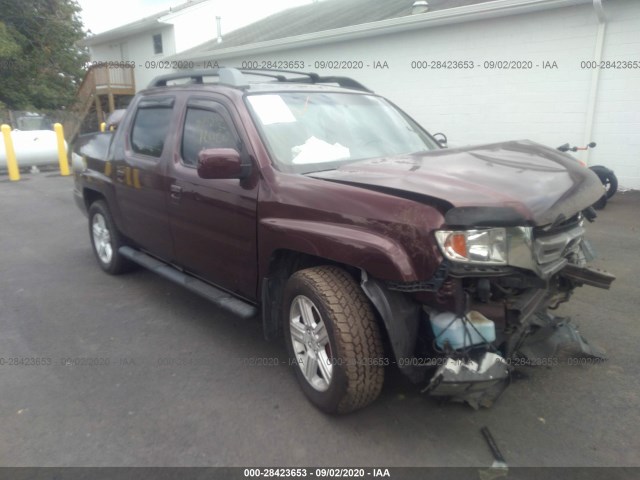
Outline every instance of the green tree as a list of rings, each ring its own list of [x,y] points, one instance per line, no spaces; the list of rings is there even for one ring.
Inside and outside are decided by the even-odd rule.
[[[84,65],[88,58],[86,50],[77,46],[77,42],[85,36],[82,23],[79,17],[80,8],[75,0],[0,0],[0,104],[4,103],[9,109],[56,109],[69,108],[73,103],[74,95],[84,75]]]

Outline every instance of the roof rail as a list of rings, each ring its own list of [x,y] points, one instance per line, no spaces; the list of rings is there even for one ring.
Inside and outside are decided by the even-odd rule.
[[[371,92],[372,91],[359,82],[349,77],[337,76],[321,76],[316,73],[287,70],[267,69],[243,69],[239,72],[254,75],[272,77],[280,82],[291,83],[310,83],[314,84],[327,83],[335,83],[342,87]],[[307,78],[288,78],[283,75],[275,75],[279,73],[299,75]]]
[[[249,82],[245,75],[267,77],[276,81],[284,83],[304,83],[311,84],[334,83],[342,87],[369,92],[373,92],[357,81],[348,77],[336,76],[321,76],[316,73],[286,70],[266,69],[240,69],[225,67],[220,68],[179,72],[162,75],[153,79],[147,88],[167,86],[167,82],[174,80],[189,79],[196,84],[204,84],[203,77],[218,77],[218,83],[237,88],[245,88],[249,86]],[[298,76],[292,78],[286,74]]]
[[[326,76],[324,77],[319,77],[312,83],[336,83],[341,87],[364,91],[368,92],[373,93],[373,90],[369,89],[359,82],[349,77],[335,76]]]
[[[220,67],[221,68],[188,71],[172,73],[155,77],[148,86],[148,88],[167,86],[167,81],[183,79],[189,79],[196,84],[203,84],[203,77],[218,77],[218,83],[239,88],[246,88],[249,84],[240,71],[234,68]]]

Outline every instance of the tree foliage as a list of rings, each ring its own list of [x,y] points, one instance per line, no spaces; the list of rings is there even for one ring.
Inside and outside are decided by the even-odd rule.
[[[84,75],[83,67],[88,58],[86,50],[76,45],[85,36],[82,23],[79,17],[80,8],[75,0],[0,0],[0,106],[3,102],[9,109],[62,109],[72,106],[75,93]]]

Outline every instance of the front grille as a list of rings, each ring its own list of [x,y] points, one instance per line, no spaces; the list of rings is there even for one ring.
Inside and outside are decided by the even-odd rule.
[[[581,220],[566,223],[546,231],[539,229],[534,230],[533,249],[535,259],[538,264],[543,265],[557,261],[568,256],[578,248],[585,232]]]

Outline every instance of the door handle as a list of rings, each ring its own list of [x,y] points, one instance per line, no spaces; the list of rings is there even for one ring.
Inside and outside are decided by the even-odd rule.
[[[175,200],[176,200],[180,199],[183,189],[181,186],[174,184],[173,183],[170,187],[170,197]]]

